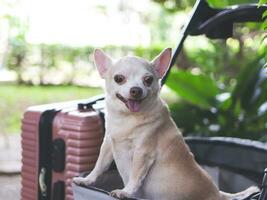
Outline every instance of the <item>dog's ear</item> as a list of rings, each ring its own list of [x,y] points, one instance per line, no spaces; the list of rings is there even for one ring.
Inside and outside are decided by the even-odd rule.
[[[97,68],[101,77],[101,78],[105,78],[105,73],[106,75],[107,70],[112,63],[112,59],[107,55],[100,49],[95,49],[94,54],[94,61]]]
[[[172,49],[170,48],[166,48],[156,57],[151,62],[158,77],[161,78],[163,77],[169,67],[171,59],[172,51]]]

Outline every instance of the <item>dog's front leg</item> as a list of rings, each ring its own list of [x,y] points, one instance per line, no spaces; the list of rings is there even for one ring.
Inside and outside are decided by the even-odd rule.
[[[155,160],[155,154],[152,150],[147,148],[139,147],[140,148],[136,148],[136,149],[133,156],[132,167],[129,177],[129,180],[125,187],[121,190],[119,189],[111,191],[111,195],[119,198],[132,197],[133,197],[136,192],[138,191],[141,186],[143,181],[147,174],[149,170],[153,164]],[[151,147],[152,146],[148,147],[151,148]]]
[[[83,178],[84,177],[77,177],[73,178],[73,182],[79,185],[90,185],[94,184],[98,177],[108,169],[113,160],[113,156],[111,144],[109,138],[105,137],[101,146],[100,153],[95,166],[94,168],[89,175]]]

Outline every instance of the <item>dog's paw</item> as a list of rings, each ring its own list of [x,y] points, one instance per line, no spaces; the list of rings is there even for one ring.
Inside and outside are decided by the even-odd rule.
[[[130,194],[129,194],[123,190],[118,189],[111,191],[111,194],[110,195],[112,196],[120,199],[129,198],[131,197]]]
[[[78,185],[86,186],[93,185],[95,182],[95,180],[93,180],[87,177],[83,178],[84,177],[74,177],[73,179],[73,183],[77,184]]]

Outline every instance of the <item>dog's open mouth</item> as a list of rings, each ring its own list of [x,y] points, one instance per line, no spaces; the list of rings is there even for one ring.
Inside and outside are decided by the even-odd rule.
[[[139,99],[127,99],[120,95],[121,94],[116,93],[116,97],[124,103],[128,109],[132,112],[138,112],[140,110],[142,99],[141,100]]]

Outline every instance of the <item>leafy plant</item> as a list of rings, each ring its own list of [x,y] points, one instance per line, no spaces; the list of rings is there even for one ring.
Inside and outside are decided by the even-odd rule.
[[[241,4],[246,4],[257,3],[257,0],[220,0],[222,1],[214,0],[207,0],[209,4],[215,7],[224,7],[232,5]]]
[[[216,81],[211,79],[208,75],[201,74],[195,75],[190,72],[187,72],[179,70],[173,71],[167,81],[167,86],[180,96],[183,100],[170,106],[173,117],[176,122],[186,135],[191,134],[209,136],[231,136],[243,138],[257,139],[267,141],[267,91],[267,79],[266,68],[263,67],[263,57],[265,56],[260,55],[250,63],[243,68],[237,78],[237,82],[233,90],[229,92],[216,86]]]
[[[266,3],[267,3],[267,0],[259,0],[259,4],[260,6]]]
[[[267,30],[267,10],[263,13],[262,18],[266,20],[264,20],[264,25],[263,25],[265,30],[266,28]],[[259,6],[261,6],[265,4],[267,4],[267,0],[259,0]]]
[[[6,15],[5,18],[8,21],[10,28],[9,32],[13,34],[9,34],[8,43],[7,64],[8,68],[16,71],[18,76],[18,83],[22,83],[22,79],[21,74],[23,70],[23,63],[25,60],[26,56],[28,52],[28,45],[26,41],[26,33],[28,29],[28,24],[23,21],[17,17],[15,16],[10,15]]]
[[[218,95],[219,91],[218,87],[216,86],[216,82],[209,77],[205,75],[201,74],[197,75],[192,74],[191,72],[179,70],[176,70],[171,73],[169,77],[168,76],[167,86],[171,89],[178,95],[188,101],[195,105],[197,105],[202,108],[207,109],[211,107],[216,105],[216,95]]]
[[[157,3],[158,3],[166,10],[172,13],[175,12],[182,10],[184,10],[193,6],[196,1],[190,0],[152,0]],[[207,0],[207,1],[211,6],[216,7],[224,7],[233,5],[237,4],[252,3],[256,3],[259,1],[257,0]],[[266,0],[261,0],[262,5],[265,1],[266,4]]]

